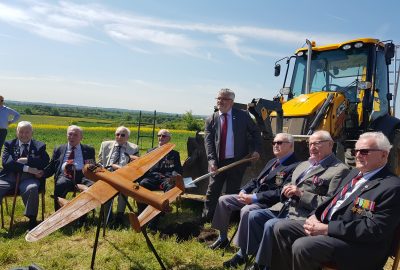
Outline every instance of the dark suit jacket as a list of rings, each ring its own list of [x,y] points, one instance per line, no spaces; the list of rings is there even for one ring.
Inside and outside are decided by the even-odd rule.
[[[382,269],[387,257],[394,233],[395,229],[400,223],[400,179],[391,173],[387,167],[385,167],[371,178],[364,185],[353,193],[337,210],[333,215],[328,224],[328,235],[332,237],[339,238],[352,245],[351,250],[338,250],[335,256],[339,269]],[[366,208],[360,207],[357,203],[357,197],[375,203],[374,211],[361,211]],[[319,220],[322,213],[332,199],[330,199],[319,206],[316,210],[315,215]],[[343,181],[343,186],[350,181],[359,172],[354,168],[349,175]],[[354,211],[355,205],[360,211]],[[343,189],[339,188],[335,195]]]
[[[180,174],[182,175],[183,171],[181,163],[180,158],[179,152],[175,151],[176,150],[172,150],[166,155],[156,164],[147,172],[145,176],[154,173],[160,173],[165,176],[170,177],[173,171],[175,171]],[[149,152],[155,149],[155,148],[148,150],[148,152]]]
[[[262,149],[261,142],[261,136],[260,131],[248,113],[245,111],[232,108],[232,125],[234,137],[234,159],[239,160],[246,156],[251,151],[256,151],[261,154]],[[208,162],[213,164],[218,165],[219,155],[220,132],[221,128],[219,116],[219,112],[217,111],[205,121],[205,146]],[[249,145],[249,134],[250,136],[250,148]]]
[[[13,140],[5,142],[4,146],[5,146],[2,157],[3,169],[0,173],[0,177],[6,175],[11,172],[23,172],[24,164],[16,162],[20,155],[20,148],[18,143],[18,139],[13,139]],[[29,149],[28,157],[28,161],[26,165],[41,170],[45,168],[49,162],[49,156],[46,151],[46,145],[42,142],[32,139]]]
[[[67,144],[64,144],[54,149],[52,158],[48,166],[46,167],[45,172],[46,177],[49,177],[54,174],[56,176],[53,178],[57,179],[63,172],[61,167],[62,167],[64,157],[67,150]],[[93,163],[94,165],[95,161],[95,151],[93,147],[87,145],[81,144],[82,153],[84,164]]]
[[[271,159],[266,165],[257,178],[250,180],[245,186],[240,189],[243,190],[247,193],[256,193],[257,198],[259,203],[266,204],[269,206],[271,206],[280,201],[280,196],[283,185],[290,179],[293,171],[298,164],[299,163],[294,154],[293,154],[278,166],[271,171],[270,170],[276,161],[278,159],[276,158]],[[266,175],[266,179],[261,183],[261,181]]]

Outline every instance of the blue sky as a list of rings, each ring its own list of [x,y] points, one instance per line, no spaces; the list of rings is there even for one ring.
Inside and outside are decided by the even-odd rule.
[[[172,0],[83,1],[16,1],[0,1],[0,93],[10,100],[56,103],[181,113],[188,111],[202,115],[211,113],[214,105],[216,92],[221,88],[230,88],[236,91],[236,102],[248,103],[253,98],[273,98],[282,85],[283,77],[273,77],[274,62],[281,57],[293,54],[296,48],[303,46],[306,38],[316,41],[319,45],[362,37],[374,37],[382,40],[391,39],[400,44],[400,31],[398,15],[400,5],[398,1],[286,1],[260,1],[211,0],[195,1]]]

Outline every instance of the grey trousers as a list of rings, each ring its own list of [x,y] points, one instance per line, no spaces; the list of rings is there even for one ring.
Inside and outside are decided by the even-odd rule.
[[[235,244],[240,245],[237,241],[238,237],[237,238],[238,234],[247,234],[248,216],[249,212],[254,210],[259,209],[266,207],[266,205],[256,203],[254,204],[247,205],[243,203],[238,200],[239,196],[235,194],[229,195],[224,195],[219,198],[218,203],[216,207],[211,226],[216,229],[223,233],[227,233],[229,225],[230,218],[232,211],[240,210],[240,221],[237,234],[235,236]]]
[[[39,196],[38,193],[40,183],[39,179],[37,179],[32,176],[26,176],[29,174],[24,173],[20,181],[18,189],[22,199],[25,206],[25,210],[24,215],[30,217],[36,217],[38,213]],[[0,180],[0,200],[7,194],[15,190],[16,180],[14,174],[10,174]]]

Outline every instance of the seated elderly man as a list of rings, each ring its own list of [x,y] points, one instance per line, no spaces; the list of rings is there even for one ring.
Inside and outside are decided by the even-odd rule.
[[[29,230],[33,229],[37,224],[36,220],[38,211],[39,198],[38,194],[40,182],[39,181],[43,174],[43,170],[48,163],[50,159],[46,151],[46,145],[42,142],[37,141],[32,138],[33,134],[33,128],[30,122],[24,121],[18,123],[16,132],[17,138],[6,142],[2,158],[3,165],[3,169],[0,173],[0,202],[3,196],[16,188],[16,173],[21,174],[18,188],[25,205],[25,211],[24,215],[29,218]]]
[[[390,172],[387,165],[389,152],[391,148],[390,141],[380,132],[368,132],[361,135],[355,146],[356,166],[344,180],[341,186],[331,199],[327,200],[317,208],[314,214],[304,221],[286,220],[276,224],[274,230],[275,240],[274,255],[272,263],[272,269],[297,270],[303,269],[312,270],[321,269],[322,265],[328,262],[335,263],[338,269],[348,270],[353,269],[374,270],[383,268],[385,264],[396,227],[400,225],[400,178]]]
[[[236,210],[240,210],[240,221],[237,235],[247,234],[248,216],[250,211],[270,207],[280,201],[280,194],[283,186],[287,180],[291,178],[291,175],[298,162],[294,154],[294,140],[292,135],[285,133],[278,133],[273,140],[273,154],[276,156],[268,162],[257,178],[253,179],[243,186],[238,194],[232,194],[224,195],[220,197],[216,208],[212,222],[212,228],[220,230],[219,238],[209,247],[213,249],[224,248],[229,244],[227,236],[230,217],[232,212]]]
[[[83,184],[87,186],[92,186],[93,182],[83,176],[82,169],[85,164],[95,164],[95,151],[93,147],[81,143],[83,136],[83,131],[79,126],[73,125],[67,128],[67,137],[68,143],[60,146],[54,149],[52,158],[48,166],[46,167],[45,172],[46,177],[52,176],[54,174],[55,187],[54,192],[54,205],[56,212],[60,207],[58,201],[58,197],[65,198],[68,192],[71,192],[77,189],[77,184]]]
[[[139,180],[139,184],[144,187],[150,190],[162,190],[165,192],[171,189],[175,185],[171,181],[172,176],[175,174],[182,174],[183,170],[181,164],[179,152],[174,150],[172,150],[166,155],[156,164]],[[161,129],[158,133],[158,147],[159,147],[167,143],[171,140],[171,133],[166,129]],[[149,224],[149,229],[156,229],[159,220],[159,216],[156,216]],[[138,204],[139,212],[143,211],[146,206],[145,204]],[[149,152],[155,149],[154,147],[147,152]]]
[[[129,142],[130,130],[123,126],[121,126],[116,129],[115,134],[115,140],[105,141],[101,143],[99,154],[99,163],[103,164],[104,167],[111,171],[114,171],[129,163],[132,160],[138,158],[139,154],[139,149],[137,145]],[[121,225],[123,221],[123,217],[126,206],[126,202],[127,198],[122,194],[118,194],[118,202],[117,213],[115,217],[115,225]],[[111,214],[112,208],[112,199],[107,205],[106,209],[109,209],[106,211],[107,217]]]
[[[244,255],[240,254],[236,254],[232,259],[224,263],[224,267],[230,267],[245,263],[245,256],[250,255],[256,255],[255,259],[256,263],[253,268],[258,269],[268,268],[271,264],[272,249],[273,243],[273,228],[275,223],[285,218],[300,220],[305,220],[314,209],[321,203],[328,199],[335,192],[341,181],[349,172],[348,167],[335,157],[332,151],[333,145],[333,141],[328,131],[317,131],[309,137],[309,151],[310,159],[299,164],[293,172],[290,184],[285,185],[282,190],[282,201],[292,202],[286,211],[283,207],[283,203],[279,203],[267,209],[254,210],[249,213],[248,234],[242,235],[243,239],[239,239],[240,247],[242,251],[247,251]]]

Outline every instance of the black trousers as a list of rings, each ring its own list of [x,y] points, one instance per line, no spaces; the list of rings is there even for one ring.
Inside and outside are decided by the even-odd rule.
[[[203,211],[202,217],[207,220],[211,221],[214,215],[215,209],[222,191],[225,181],[226,183],[226,190],[225,194],[237,194],[240,190],[242,178],[246,168],[246,164],[242,164],[232,168],[220,173],[213,177],[210,177],[208,188],[206,194],[206,198]],[[230,164],[234,162],[234,159],[228,159],[220,162],[219,167],[222,167]]]
[[[7,129],[0,129],[0,154],[2,150],[2,148],[3,147],[7,134]]]

